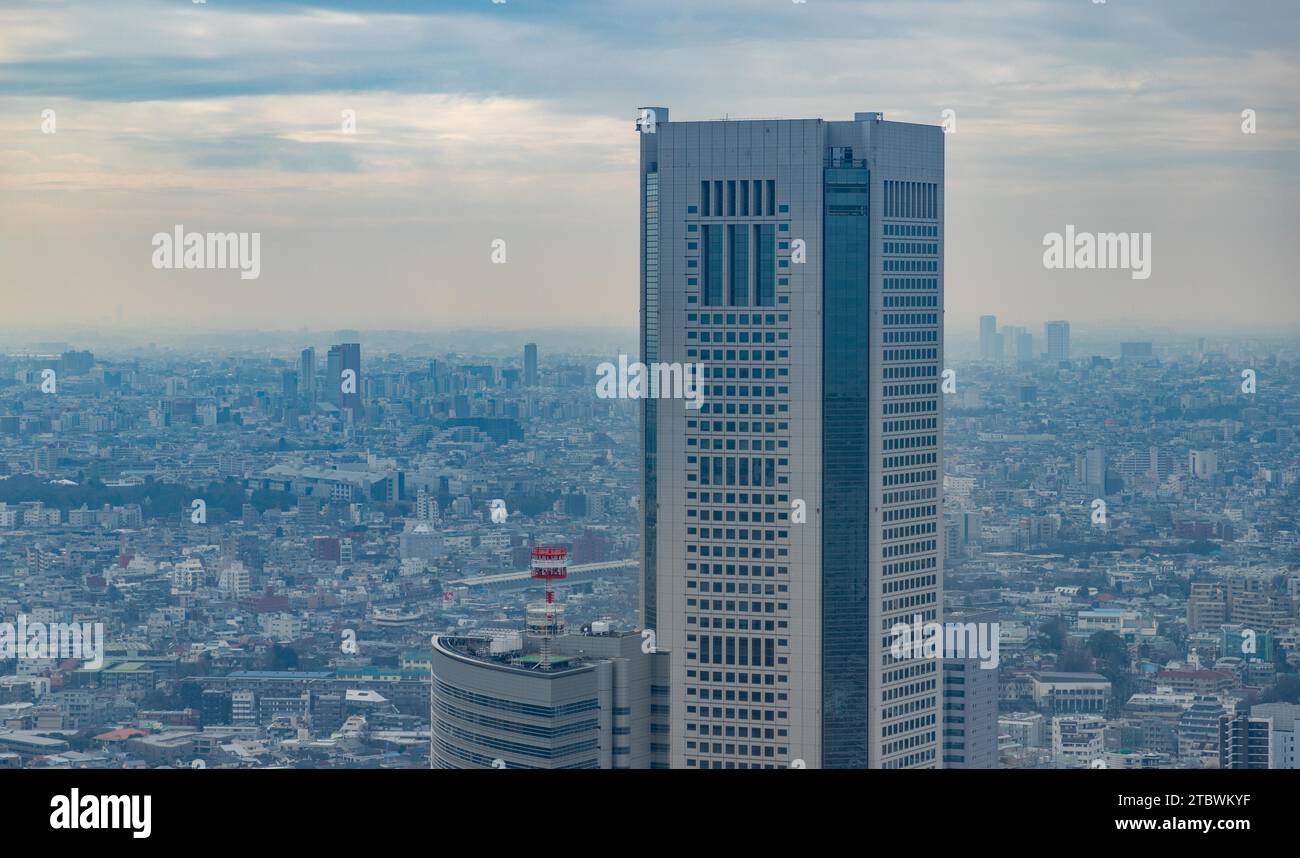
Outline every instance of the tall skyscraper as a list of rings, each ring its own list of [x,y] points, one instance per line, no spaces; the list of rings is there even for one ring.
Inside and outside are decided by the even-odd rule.
[[[942,672],[935,659],[893,658],[891,629],[898,622],[941,620],[942,404],[937,383],[942,363],[944,136],[940,127],[884,121],[879,113],[857,113],[853,121],[799,120],[670,122],[668,108],[645,108],[641,119],[641,352],[645,363],[703,363],[706,385],[701,408],[670,397],[643,400],[643,622],[670,657],[670,766],[687,768],[768,767],[938,767]]]
[[[292,370],[285,370],[281,372],[282,396],[286,401],[291,403],[297,399],[299,394],[299,384],[298,373]]]
[[[1070,360],[1070,327],[1068,321],[1059,320],[1046,322],[1047,356],[1048,360],[1054,363]]]
[[[538,382],[538,352],[536,343],[527,343],[524,347],[524,386],[531,387],[537,386]]]
[[[315,401],[316,395],[316,379],[315,375],[316,363],[316,353],[314,347],[309,347],[302,350],[300,357],[300,366],[299,371],[301,392],[310,401]]]
[[[945,768],[993,769],[998,767],[998,669],[982,663],[980,658],[953,658],[944,660],[943,751]],[[957,611],[949,614],[946,621],[960,624],[979,623],[998,623],[997,611]]]
[[[979,323],[980,341],[980,356],[982,360],[999,360],[1002,356],[1002,345],[1001,338],[997,331],[996,315],[985,315],[980,317]]]
[[[1089,492],[1097,496],[1104,496],[1106,492],[1106,479],[1107,465],[1105,451],[1100,447],[1093,447],[1088,449],[1076,458],[1076,476],[1079,482],[1083,483]]]
[[[359,343],[345,343],[331,346],[327,356],[327,376],[324,381],[327,400],[342,409],[350,410],[354,418],[363,410],[361,391],[361,355]]]

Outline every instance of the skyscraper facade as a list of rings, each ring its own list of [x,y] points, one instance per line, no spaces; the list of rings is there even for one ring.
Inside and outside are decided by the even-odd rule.
[[[344,343],[331,346],[327,356],[327,376],[324,383],[327,400],[341,409],[348,409],[355,418],[363,410],[361,391],[361,355],[359,343]]]
[[[1070,352],[1070,327],[1068,321],[1059,320],[1047,322],[1045,327],[1047,344],[1047,359],[1052,362],[1061,362],[1069,360]]]
[[[945,768],[993,769],[998,767],[998,669],[982,663],[980,658],[951,658],[944,661],[943,726],[943,756]],[[947,614],[946,621],[961,624],[998,622],[997,611],[958,611]]]
[[[530,638],[512,643],[505,638],[438,636],[433,641],[431,709],[431,768],[505,768],[557,769],[578,768],[628,769],[654,767],[663,754],[654,742],[666,726],[651,691],[664,655],[644,652],[640,634],[612,632],[560,635],[549,642],[553,666],[539,670],[538,642]]]
[[[281,378],[282,396],[286,401],[291,403],[298,399],[299,393],[298,384],[299,380],[298,373],[292,370],[284,370],[281,374]]]
[[[643,621],[671,661],[670,765],[683,768],[822,767],[938,767],[942,672],[935,659],[895,659],[890,648],[894,623],[941,618],[942,341],[944,137],[940,127],[884,121],[879,113],[858,113],[853,121],[797,120],[670,122],[668,108],[644,108],[641,121],[641,361],[704,364],[705,396],[699,409],[669,398],[643,400]]]
[[[1076,474],[1078,481],[1085,485],[1088,491],[1098,496],[1104,496],[1106,492],[1106,477],[1107,465],[1105,451],[1102,447],[1093,447],[1088,449],[1076,459]]]
[[[536,343],[527,343],[524,347],[524,372],[523,385],[529,387],[535,387],[538,383],[538,351]]]
[[[315,375],[316,363],[316,353],[314,347],[309,347],[302,350],[300,354],[300,365],[299,374],[301,391],[308,401],[315,401],[316,395],[316,379]]]

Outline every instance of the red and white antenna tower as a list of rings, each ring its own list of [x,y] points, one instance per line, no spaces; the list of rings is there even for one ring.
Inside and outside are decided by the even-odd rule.
[[[529,606],[529,630],[540,638],[540,669],[551,670],[551,641],[564,631],[563,607],[555,603],[554,593],[550,582],[566,579],[568,551],[562,547],[536,546],[531,551],[531,578],[547,582],[544,605]]]

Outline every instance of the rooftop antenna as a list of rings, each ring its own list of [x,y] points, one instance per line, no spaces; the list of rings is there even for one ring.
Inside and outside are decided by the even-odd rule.
[[[567,578],[568,549],[561,547],[536,546],[531,551],[531,578],[546,581],[545,603],[530,605],[528,609],[528,628],[530,633],[540,638],[540,669],[549,671],[552,667],[551,654],[551,644],[553,639],[562,633],[564,627],[563,606],[556,604],[551,582]]]

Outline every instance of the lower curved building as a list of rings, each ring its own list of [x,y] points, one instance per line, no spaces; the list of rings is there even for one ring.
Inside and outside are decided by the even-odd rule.
[[[431,717],[431,763],[433,768],[650,768],[667,759],[667,687],[654,684],[656,666],[665,660],[642,650],[639,633],[567,634],[550,641],[549,669],[544,669],[542,655],[524,650],[496,654],[488,637],[438,636],[433,641]]]

